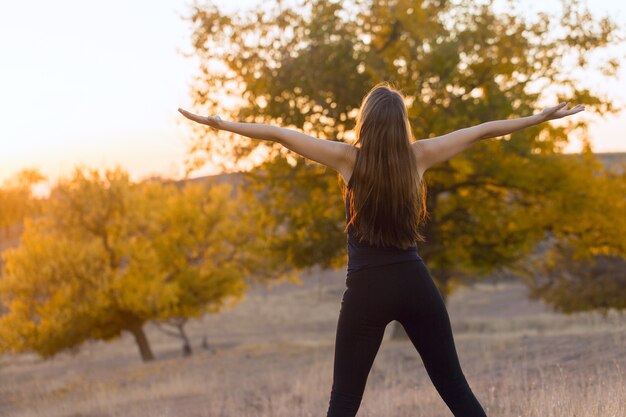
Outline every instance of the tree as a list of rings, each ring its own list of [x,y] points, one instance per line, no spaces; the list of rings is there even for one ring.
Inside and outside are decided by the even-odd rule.
[[[242,277],[262,282],[274,282],[286,279],[297,282],[297,278],[286,265],[273,258],[264,241],[266,235],[261,218],[255,214],[254,205],[250,202],[251,194],[242,192],[243,184],[235,189],[227,184],[212,185],[187,183],[181,187],[155,182],[145,186],[151,200],[162,208],[154,224],[155,229],[149,233],[151,248],[155,251],[162,269],[168,272],[167,279],[177,283],[178,295],[175,302],[171,303],[155,323],[165,333],[182,339],[184,356],[192,353],[191,343],[184,329],[188,319],[199,317],[206,313],[217,313],[238,301],[246,289]]]
[[[5,181],[3,185],[0,189],[0,238],[7,239],[10,234],[9,228],[20,224],[24,218],[37,212],[38,208],[38,201],[33,194],[33,186],[46,179],[37,169],[23,169],[12,177]]]
[[[547,232],[548,236],[536,249],[533,254],[523,259],[517,267],[530,290],[531,298],[543,300],[557,310],[566,313],[590,310],[598,310],[606,315],[610,309],[626,310],[626,220],[624,216],[626,209],[626,165],[622,166],[621,172],[613,172],[593,164],[586,164],[587,169],[578,171],[579,180],[577,188],[569,191],[577,197],[575,208],[584,215],[576,215],[574,210],[562,210],[557,202],[552,208],[556,215],[572,216],[571,222],[568,218],[561,223],[555,222],[556,226],[563,225]]]
[[[156,182],[137,184],[130,182],[127,173],[117,168],[102,175],[97,171],[77,169],[71,179],[61,181],[53,190],[43,215],[28,219],[20,246],[4,253],[5,267],[0,284],[0,299],[10,311],[0,318],[0,349],[6,351],[35,351],[45,358],[90,339],[111,340],[126,331],[134,335],[143,361],[151,361],[154,357],[143,326],[150,321],[173,321],[184,324],[185,319],[231,306],[243,296],[250,267],[263,262],[245,251],[245,245],[253,245],[257,231],[248,224],[244,205],[232,196],[232,188],[228,183],[207,187],[200,184],[189,184],[182,188]]]
[[[191,93],[199,112],[242,121],[273,123],[302,130],[325,139],[347,141],[352,139],[355,113],[364,94],[379,81],[388,80],[405,93],[414,135],[422,139],[491,120],[531,115],[548,100],[584,103],[587,110],[601,114],[619,111],[613,100],[590,89],[573,71],[600,71],[605,76],[615,76],[620,63],[613,55],[602,61],[588,59],[593,52],[624,40],[610,17],[597,19],[576,1],[564,3],[559,17],[540,12],[533,21],[520,17],[511,1],[506,12],[496,13],[492,3],[408,0],[333,2],[326,0],[305,0],[298,9],[283,8],[280,1],[273,10],[255,10],[246,17],[224,15],[214,6],[193,8],[190,19],[194,26],[192,46],[201,63],[201,73]],[[417,246],[445,297],[473,277],[483,276],[501,267],[513,267],[561,218],[543,216],[548,201],[560,201],[562,209],[582,215],[574,204],[568,204],[576,179],[576,163],[560,155],[572,135],[579,134],[588,154],[592,148],[586,133],[587,121],[580,118],[567,124],[544,123],[501,139],[485,141],[427,172],[429,221],[423,228],[427,241]],[[279,213],[294,237],[272,247],[300,266],[346,264],[342,201],[331,172],[276,145],[240,137],[226,141],[227,133],[209,134],[201,127],[195,126],[190,170],[206,162],[207,156],[225,158],[234,166],[261,147],[269,154],[254,175],[273,197],[260,201],[267,213]],[[224,93],[244,100],[235,110],[222,107]]]
[[[26,217],[37,214],[41,209],[41,200],[34,195],[33,191],[33,187],[46,179],[37,169],[26,168],[4,181],[3,185],[0,189],[0,254],[5,250],[16,245],[23,230],[23,222]],[[5,307],[0,302],[0,315],[5,311]],[[2,267],[2,259],[0,256],[0,270]]]
[[[565,313],[572,313],[582,311],[597,310],[606,316],[609,310],[614,309],[618,311],[626,310],[626,259],[622,256],[600,254],[579,258],[574,255],[576,249],[561,241],[556,240],[551,242],[547,254],[533,259],[533,263],[524,266],[531,271],[524,279],[530,289],[530,297],[534,299],[541,299],[558,311]]]

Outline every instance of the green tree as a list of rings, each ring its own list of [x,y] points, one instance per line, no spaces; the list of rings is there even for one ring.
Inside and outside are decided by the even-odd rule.
[[[576,73],[600,72],[605,76],[615,76],[620,63],[613,55],[603,60],[589,59],[592,53],[624,40],[610,16],[597,19],[577,1],[562,2],[562,12],[555,16],[540,12],[530,20],[522,17],[511,1],[504,13],[496,13],[493,2],[404,0],[333,2],[326,0],[305,0],[296,10],[276,1],[274,9],[254,10],[246,16],[225,16],[215,6],[193,7],[190,19],[194,28],[192,46],[201,63],[201,73],[191,93],[199,112],[241,121],[271,123],[294,128],[328,140],[350,141],[353,137],[354,117],[363,95],[378,81],[388,80],[404,92],[415,137],[426,138],[491,120],[531,115],[547,101],[583,103],[587,110],[601,115],[619,110],[613,99],[590,89]],[[423,230],[428,241],[418,246],[444,297],[472,277],[484,276],[499,267],[511,267],[543,238],[547,229],[567,227],[563,219],[575,220],[573,216],[545,216],[544,209],[553,201],[560,201],[562,209],[582,215],[569,192],[575,188],[577,162],[562,157],[561,152],[572,136],[579,134],[588,154],[592,147],[586,134],[588,121],[579,118],[564,124],[541,124],[497,140],[482,141],[463,153],[427,171],[428,207],[432,217]],[[285,253],[284,258],[300,266],[346,264],[342,195],[332,179],[337,175],[274,144],[240,137],[230,140],[228,133],[214,133],[196,125],[189,167],[193,169],[211,158],[225,157],[232,168],[261,148],[269,155],[252,174],[268,194],[260,202],[269,215],[279,215],[293,237],[271,238],[274,249]],[[223,94],[243,98],[242,104],[233,109],[223,107]],[[214,62],[222,62],[225,68],[220,72]]]
[[[130,181],[127,173],[118,168],[102,175],[96,170],[76,170],[72,178],[58,181],[42,216],[26,219],[21,245],[4,253],[5,266],[0,283],[0,300],[8,309],[8,313],[0,317],[0,351],[34,351],[46,358],[89,339],[111,340],[126,331],[134,335],[143,361],[152,360],[154,356],[143,326],[150,321],[183,323],[187,319],[230,306],[243,296],[251,267],[270,273],[260,250],[251,255],[246,252],[246,247],[254,247],[257,231],[247,223],[246,206],[232,196],[232,187],[226,183],[207,187],[201,184],[191,184],[181,187],[153,182],[136,184]]]

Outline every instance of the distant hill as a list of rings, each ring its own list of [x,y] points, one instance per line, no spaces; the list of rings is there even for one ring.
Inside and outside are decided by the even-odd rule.
[[[626,168],[626,152],[605,152],[603,153],[595,153],[601,161],[606,168],[612,171],[614,170],[618,172]]]
[[[626,152],[598,152],[594,154],[598,157],[605,167],[611,170],[619,171],[626,168]],[[223,174],[220,174],[175,181],[174,182],[181,185],[187,182],[195,183],[208,181],[211,183],[220,183],[227,182],[233,184],[238,184],[241,180],[242,174],[238,173],[227,173]],[[578,156],[578,153],[572,153],[570,154],[562,154],[568,156]]]

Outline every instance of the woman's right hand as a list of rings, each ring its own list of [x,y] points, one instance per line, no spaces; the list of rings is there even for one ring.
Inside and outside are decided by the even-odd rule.
[[[545,121],[557,119],[572,115],[584,110],[584,106],[580,104],[568,110],[567,107],[571,102],[563,102],[558,105],[546,108],[542,112],[538,114],[539,118],[543,121]]]
[[[220,129],[220,124],[221,118],[218,116],[202,116],[192,113],[178,107],[178,111],[184,116],[189,119],[198,123],[204,124],[209,126],[215,129]]]

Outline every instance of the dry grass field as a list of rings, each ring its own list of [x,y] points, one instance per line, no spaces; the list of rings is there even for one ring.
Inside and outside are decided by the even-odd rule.
[[[149,324],[147,332],[157,359],[150,363],[142,363],[131,335],[125,335],[112,343],[96,342],[86,344],[74,353],[62,353],[47,362],[31,355],[0,356],[0,415],[20,417],[49,416],[106,416],[307,417],[321,417],[326,415],[332,379],[335,328],[345,281],[344,270],[334,271],[312,271],[302,277],[303,285],[283,284],[269,288],[255,286],[241,303],[227,311],[190,322],[187,329],[193,340],[194,356],[182,358],[180,341],[164,335]],[[460,359],[469,383],[490,417],[626,417],[626,316],[613,312],[606,317],[587,313],[568,316],[555,313],[541,303],[527,300],[525,288],[516,282],[477,284],[455,293],[448,303]],[[435,391],[412,344],[407,340],[389,340],[389,327],[368,381],[358,417],[443,417],[452,415]],[[207,337],[209,349],[200,347],[203,336]]]

